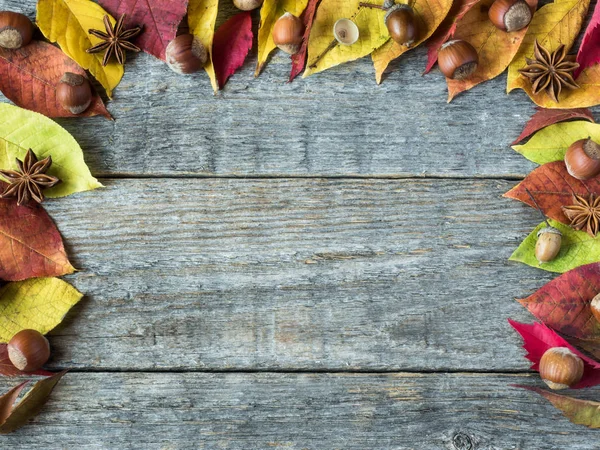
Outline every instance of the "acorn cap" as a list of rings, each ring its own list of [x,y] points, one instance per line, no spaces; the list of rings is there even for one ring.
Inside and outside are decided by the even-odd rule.
[[[409,5],[405,4],[396,4],[392,6],[386,11],[384,18],[384,22],[387,26],[387,22],[390,15],[396,11],[400,10],[401,9],[407,9],[412,11],[412,9]]]
[[[562,234],[557,228],[553,227],[545,227],[538,231],[537,236],[538,237],[543,234],[547,233],[551,233],[556,234],[562,236]]]
[[[342,18],[335,22],[333,29],[333,33],[335,38],[340,44],[345,45],[352,45],[358,40],[359,36],[359,30],[357,25],[350,19]]]

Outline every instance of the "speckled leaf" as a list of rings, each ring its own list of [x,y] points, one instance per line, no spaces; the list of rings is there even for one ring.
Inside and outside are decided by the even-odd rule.
[[[188,21],[190,32],[199,38],[209,52],[209,57],[207,63],[204,68],[211,82],[214,92],[218,92],[219,88],[213,63],[212,50],[215,31],[215,25],[218,12],[219,0],[190,0],[188,8]]]
[[[520,135],[511,144],[515,145],[527,138],[541,129],[548,127],[554,124],[571,120],[580,119],[587,120],[594,123],[592,112],[586,108],[569,109],[561,110],[540,108],[542,107],[536,107],[536,111],[532,117],[528,121]]]

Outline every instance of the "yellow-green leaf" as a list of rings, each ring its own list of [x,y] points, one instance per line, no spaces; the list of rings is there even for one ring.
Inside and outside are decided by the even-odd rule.
[[[68,283],[57,278],[33,278],[27,280],[8,283],[0,289],[0,342],[7,342],[18,332],[24,329],[35,329],[44,335],[60,324],[64,317],[71,307],[80,301],[83,295]]]
[[[573,142],[590,137],[596,142],[600,142],[600,124],[591,123],[587,121],[574,121],[555,124],[547,127],[539,131],[524,145],[516,145],[511,148],[520,153],[529,160],[538,164],[545,164],[550,162],[563,160],[567,149]]]
[[[309,39],[307,65],[303,78],[343,63],[358,59],[369,54],[382,45],[389,39],[389,34],[383,20],[384,12],[378,9],[359,7],[360,0],[322,0],[315,17]],[[354,45],[343,45],[337,44],[332,48],[328,49],[335,40],[333,33],[334,24],[341,18],[347,18],[353,20],[359,28],[360,37]]]
[[[15,158],[23,159],[30,147],[39,158],[52,157],[53,163],[48,173],[61,179],[61,183],[43,193],[48,197],[60,197],[83,191],[96,189],[102,186],[91,174],[84,160],[82,151],[79,145],[67,131],[50,119],[40,114],[5,103],[0,103],[0,168],[7,169],[17,169]]]
[[[509,259],[512,261],[516,261],[551,272],[563,273],[583,265],[600,261],[600,238],[593,238],[584,232],[574,230],[568,226],[553,220],[549,220],[550,225],[558,229],[562,234],[562,243],[560,252],[555,259],[547,263],[540,264],[535,257],[535,247],[537,240],[537,233],[543,228],[547,226],[545,222],[538,225],[513,253]]]
[[[85,50],[102,41],[88,33],[89,28],[104,31],[103,17],[109,14],[99,5],[89,0],[39,0],[37,6],[37,23],[44,36],[52,42],[58,43],[64,53],[90,72],[106,90],[108,96],[112,98],[112,91],[119,84],[124,72],[123,67],[113,59],[106,67],[101,66],[103,53],[89,54]],[[116,21],[109,15],[112,25]]]
[[[382,46],[372,53],[372,58],[376,73],[376,80],[378,84],[382,81],[383,74],[390,62],[409,50],[414,48],[427,39],[432,35],[449,13],[452,4],[452,0],[415,0],[413,7],[417,20],[420,36],[413,46],[409,48],[398,44],[390,39]]]
[[[209,59],[204,68],[209,77],[214,91],[217,92],[219,88],[212,60],[212,47],[215,30],[215,25],[218,12],[219,0],[190,0],[188,6],[188,22],[190,33],[198,37],[204,45],[206,49],[209,49]]]
[[[270,54],[276,47],[272,37],[272,30],[277,20],[283,15],[288,12],[299,18],[308,5],[308,0],[265,0],[260,11],[261,19],[258,34],[258,58],[255,76],[259,75],[267,61]]]

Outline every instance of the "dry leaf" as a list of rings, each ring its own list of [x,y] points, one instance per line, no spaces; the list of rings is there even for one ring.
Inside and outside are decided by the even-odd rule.
[[[309,0],[308,4],[301,18],[303,22],[305,29],[303,40],[299,51],[295,54],[291,56],[292,63],[291,74],[290,72],[289,82],[291,82],[304,70],[308,53],[308,43],[317,8],[321,0]]]
[[[188,22],[190,33],[198,37],[205,47],[209,52],[209,57],[204,69],[209,77],[214,92],[218,92],[219,88],[213,63],[213,41],[215,33],[215,25],[218,12],[219,0],[190,0],[188,8]]]
[[[252,30],[252,20],[250,12],[243,12],[234,16],[224,23],[215,33],[213,45],[213,63],[220,90],[222,89],[229,78],[232,75],[242,66],[248,53],[252,46],[253,35]]]
[[[583,119],[594,123],[594,119],[590,110],[585,108],[559,110],[536,107],[536,112],[529,120],[519,137],[513,141],[511,145],[515,145],[543,128],[545,128],[557,123],[577,119]]]
[[[10,415],[13,409],[13,406],[20,393],[25,386],[30,382],[26,381],[19,384],[1,396],[0,397],[0,424],[3,424]]]

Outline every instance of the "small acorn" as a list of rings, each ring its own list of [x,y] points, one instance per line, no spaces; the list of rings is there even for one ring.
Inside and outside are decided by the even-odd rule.
[[[526,27],[531,21],[533,15],[530,6],[523,0],[495,0],[488,12],[489,20],[499,29],[508,32],[518,31]]]
[[[555,390],[566,389],[576,384],[581,380],[584,370],[584,364],[581,358],[565,347],[554,347],[547,350],[543,355],[539,363],[539,372],[542,379],[550,388]]]
[[[30,372],[40,369],[48,360],[50,355],[50,349],[48,341],[41,333],[36,330],[30,329],[26,329],[15,334],[9,342],[7,347],[9,359],[14,366],[21,371]]]
[[[438,53],[438,65],[440,70],[447,78],[451,79],[462,80],[468,78],[477,68],[479,60],[477,52],[471,44],[462,40],[451,40],[442,45]]]
[[[404,46],[409,47],[414,43],[418,36],[418,29],[413,9],[409,6],[405,4],[396,4],[387,10],[384,19],[385,24],[392,39],[397,43]]]
[[[277,20],[273,28],[272,35],[275,45],[284,52],[290,54],[294,54],[299,51],[303,40],[305,28],[301,19],[288,12],[287,12]]]
[[[81,75],[69,72],[66,72],[61,79],[56,88],[56,96],[63,108],[73,114],[81,114],[88,108],[91,103],[93,95],[88,79]]]
[[[600,322],[600,294],[597,294],[592,300],[590,304],[590,308],[592,313],[598,322]]]
[[[575,178],[582,180],[586,180],[594,177],[600,173],[600,145],[589,138],[579,140],[571,144],[566,153],[564,159],[568,173]]]
[[[253,10],[258,8],[262,5],[264,0],[233,0],[234,5],[239,9],[243,11],[248,11]]]
[[[357,42],[360,34],[358,27],[352,20],[343,18],[336,21],[334,25],[333,32],[335,38],[340,44],[345,45],[351,45]]]
[[[31,42],[34,30],[34,27],[30,19],[25,15],[9,11],[0,11],[0,47],[8,49],[17,49],[27,45]]]
[[[547,263],[555,259],[560,251],[562,242],[562,235],[560,231],[553,227],[543,227],[537,234],[537,240],[535,248],[535,254],[536,258],[540,264]]]
[[[174,72],[181,74],[189,74],[194,73],[203,68],[208,59],[208,53],[205,46],[202,43],[199,38],[191,34],[183,34],[178,36],[169,43],[165,52],[165,58],[168,65]]]

